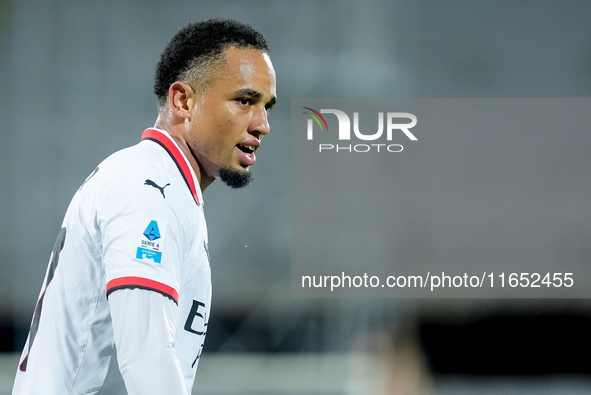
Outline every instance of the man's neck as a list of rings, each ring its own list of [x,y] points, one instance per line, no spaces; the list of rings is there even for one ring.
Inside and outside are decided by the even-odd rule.
[[[176,123],[172,122],[172,114],[166,114],[166,112],[161,112],[155,122],[154,127],[168,132],[173,139],[177,144],[189,162],[195,173],[202,193],[215,179],[204,174],[198,161],[186,140],[184,134],[184,123]]]

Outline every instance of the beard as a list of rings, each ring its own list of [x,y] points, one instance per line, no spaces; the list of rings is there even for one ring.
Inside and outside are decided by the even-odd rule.
[[[227,168],[222,168],[219,172],[219,176],[222,181],[231,188],[236,189],[242,188],[248,185],[253,179],[252,174],[248,171],[238,171]]]

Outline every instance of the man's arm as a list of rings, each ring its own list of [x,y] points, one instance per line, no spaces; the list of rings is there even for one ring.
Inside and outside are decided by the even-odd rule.
[[[184,395],[188,394],[174,346],[176,327],[177,306],[174,301],[156,292],[142,289],[122,289],[112,292],[109,296],[109,300],[119,367],[129,395],[178,395]]]

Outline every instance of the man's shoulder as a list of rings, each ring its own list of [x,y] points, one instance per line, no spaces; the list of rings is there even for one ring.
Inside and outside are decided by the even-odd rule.
[[[183,206],[195,204],[191,196],[185,181],[168,153],[157,144],[149,141],[143,141],[134,146],[123,149],[114,153],[101,162],[98,166],[93,181],[89,182],[87,193],[99,197],[98,201],[107,201],[109,205],[134,201],[133,205],[140,207],[144,205],[143,201],[151,207],[170,207],[174,211],[187,209]]]
[[[115,185],[119,188],[124,188],[133,186],[137,180],[143,181],[150,178],[167,178],[174,177],[177,171],[175,166],[171,166],[170,160],[166,152],[156,145],[152,143],[143,141],[133,146],[118,151],[112,154],[102,161],[97,167],[95,179],[97,184],[101,184],[102,189],[111,187]]]
[[[152,168],[156,170],[163,169],[162,161],[168,159],[164,151],[156,145],[148,141],[142,141],[133,146],[125,148],[115,152],[102,161],[99,166],[107,169],[111,169],[120,173],[137,169],[145,169]]]

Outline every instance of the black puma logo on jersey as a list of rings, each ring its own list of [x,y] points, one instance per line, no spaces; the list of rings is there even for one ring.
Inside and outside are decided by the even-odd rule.
[[[158,189],[161,193],[164,199],[165,197],[164,188],[165,188],[171,184],[169,183],[168,183],[162,187],[158,186],[156,183],[149,179],[146,179],[144,185],[148,185]]]

